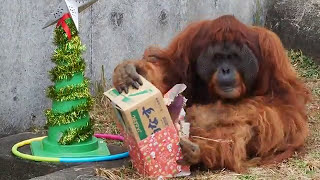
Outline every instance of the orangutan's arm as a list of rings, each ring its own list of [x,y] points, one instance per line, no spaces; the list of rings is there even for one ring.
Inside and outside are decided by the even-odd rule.
[[[188,163],[202,162],[209,168],[214,168],[218,167],[222,168],[226,167],[232,170],[240,172],[244,170],[247,164],[247,160],[251,154],[262,158],[266,161],[279,161],[291,155],[293,150],[302,146],[307,135],[307,128],[306,117],[303,110],[298,111],[292,106],[275,102],[271,105],[266,103],[258,97],[257,98],[247,99],[242,102],[235,105],[218,103],[206,105],[195,105],[187,110],[187,119],[191,124],[190,135],[190,139],[194,144],[193,148],[197,149],[198,146],[200,150],[198,154],[192,153],[184,153],[186,161],[193,159]],[[190,152],[187,148],[193,146],[186,146],[182,148],[184,152]],[[275,155],[280,152],[284,152],[280,155]]]
[[[179,68],[175,66],[175,61],[166,56],[165,57],[165,52],[154,48],[150,48],[146,50],[146,52],[141,60],[129,60],[125,61],[117,66],[114,71],[113,76],[113,84],[116,89],[120,92],[124,91],[127,92],[129,86],[133,86],[134,88],[138,88],[142,84],[139,74],[145,78],[157,87],[163,94],[167,92],[173,86],[178,83],[181,78],[181,73],[179,73]]]

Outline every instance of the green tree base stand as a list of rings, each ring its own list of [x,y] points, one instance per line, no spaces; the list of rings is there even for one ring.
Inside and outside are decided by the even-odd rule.
[[[70,126],[77,128],[82,126],[90,121],[89,117],[86,117],[67,125],[56,126],[54,127],[49,127],[48,133],[48,137],[45,138],[41,141],[35,141],[31,143],[31,148],[32,154],[36,156],[51,157],[86,157],[101,156],[105,156],[110,155],[109,148],[108,150],[107,145],[104,140],[96,138],[97,137],[92,136],[86,140],[82,142],[77,143],[68,145],[62,145],[58,143],[61,136],[64,131],[68,130]],[[74,103],[73,101],[69,104]]]
[[[104,156],[111,155],[104,140],[94,137],[93,132],[92,123],[90,119],[89,112],[93,103],[89,90],[89,80],[84,77],[85,63],[81,55],[85,48],[80,41],[77,30],[71,18],[67,18],[64,23],[64,27],[58,26],[55,30],[55,44],[59,47],[55,50],[52,61],[58,65],[50,71],[51,79],[55,84],[54,86],[50,86],[47,91],[47,96],[52,99],[52,109],[46,110],[45,113],[47,118],[48,132],[48,137],[47,137],[40,141],[35,141],[31,143],[31,150],[33,155],[45,157],[76,157],[78,158],[83,157]],[[67,26],[70,33],[68,36],[66,33],[65,27]]]
[[[47,136],[46,138],[45,138],[41,141],[35,141],[31,143],[31,149],[33,156],[50,157],[60,158],[65,157],[73,158],[91,157],[106,156],[110,155],[110,153],[108,149],[104,140],[93,137],[85,142],[83,142],[73,145],[60,145],[54,142],[50,142],[50,141]]]

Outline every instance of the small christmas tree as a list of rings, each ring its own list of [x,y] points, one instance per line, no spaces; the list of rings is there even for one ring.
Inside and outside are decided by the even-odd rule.
[[[53,100],[52,109],[46,110],[47,124],[50,128],[49,131],[51,131],[57,126],[66,125],[67,129],[63,129],[63,134],[55,134],[57,140],[59,137],[59,143],[63,145],[68,145],[74,143],[78,143],[86,140],[93,135],[92,124],[89,117],[89,112],[91,109],[93,103],[89,89],[89,79],[84,77],[85,69],[85,61],[81,56],[85,49],[85,45],[82,45],[75,26],[71,18],[64,20],[70,30],[72,39],[70,41],[62,26],[55,29],[54,36],[54,43],[57,47],[51,60],[58,65],[49,72],[52,81],[55,82],[55,86],[50,86],[47,90],[47,96]]]
[[[31,145],[32,153],[35,155],[51,157],[78,157],[108,155],[110,154],[104,141],[93,137],[93,129],[89,114],[93,103],[89,88],[89,79],[85,77],[85,62],[81,55],[85,50],[85,46],[81,44],[77,29],[69,13],[66,13],[59,21],[54,31],[54,43],[57,47],[51,59],[56,65],[49,73],[54,85],[48,87],[47,92],[47,97],[52,99],[52,108],[44,111],[47,118],[48,132],[48,137],[39,142],[33,142]]]

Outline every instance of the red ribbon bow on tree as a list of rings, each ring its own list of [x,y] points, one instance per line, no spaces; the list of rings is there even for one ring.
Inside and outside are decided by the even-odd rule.
[[[57,27],[59,27],[61,25],[64,30],[65,31],[67,35],[69,40],[71,39],[71,32],[66,22],[65,21],[66,19],[71,18],[71,17],[70,13],[67,13],[63,15],[58,22],[56,26]]]

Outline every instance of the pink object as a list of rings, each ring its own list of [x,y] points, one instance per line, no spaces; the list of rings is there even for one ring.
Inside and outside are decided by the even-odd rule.
[[[98,138],[109,139],[114,140],[118,140],[123,141],[124,139],[124,137],[119,135],[105,134],[95,134],[94,136]]]
[[[139,174],[150,177],[171,177],[178,176],[180,173],[182,176],[189,175],[189,166],[182,166],[177,164],[176,161],[182,158],[181,149],[179,145],[179,137],[177,132],[174,126],[170,126],[156,133],[137,143],[131,136],[125,136],[125,143],[129,148],[129,153],[133,164],[139,173]],[[181,174],[185,172],[188,174]]]

